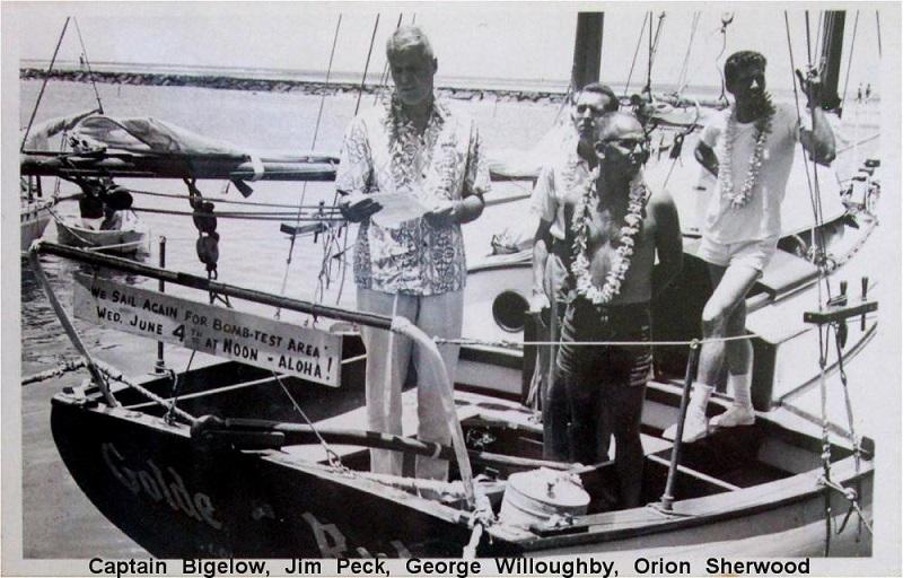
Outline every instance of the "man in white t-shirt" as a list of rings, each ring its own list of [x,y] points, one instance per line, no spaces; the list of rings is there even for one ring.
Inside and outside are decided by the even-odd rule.
[[[684,441],[694,441],[707,435],[710,427],[731,427],[753,424],[755,417],[750,396],[752,345],[747,339],[724,341],[720,339],[744,335],[746,321],[746,296],[775,252],[781,231],[780,211],[798,140],[817,163],[829,164],[835,157],[835,136],[823,111],[809,103],[813,124],[812,130],[802,129],[797,113],[791,106],[773,105],[765,87],[765,57],[754,51],[742,51],[731,55],[725,63],[725,87],[734,97],[734,104],[705,127],[695,154],[698,161],[718,179],[719,186],[710,200],[702,227],[703,238],[698,254],[708,265],[715,290],[703,309],[702,319],[703,345],[698,373],[682,436]],[[728,369],[728,387],[735,399],[732,408],[708,422],[705,412],[710,395],[723,372]],[[811,102],[817,97],[815,85],[801,78],[804,91]],[[675,438],[674,426],[663,435]]]

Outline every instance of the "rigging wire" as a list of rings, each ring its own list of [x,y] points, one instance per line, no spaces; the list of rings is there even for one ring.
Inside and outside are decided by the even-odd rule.
[[[790,23],[787,11],[785,11],[784,15],[790,65],[791,78],[795,104],[795,109],[798,115],[798,122],[800,122],[800,101],[798,91],[797,80],[795,76],[795,71],[796,67],[790,29]],[[809,171],[804,171],[807,181],[808,190],[810,194],[811,208],[813,212],[814,222],[814,227],[811,231],[811,239],[815,244],[815,225],[820,220],[813,196],[813,188]],[[822,303],[822,298],[821,285],[817,283],[819,293],[818,298],[820,303]],[[806,159],[806,152],[801,142],[801,151]]]
[[[882,49],[881,36],[880,15],[878,9],[876,12],[876,29],[878,48],[879,58],[882,59]]]
[[[380,18],[379,12],[376,17],[366,61],[364,70],[360,86],[354,114],[358,115],[362,95],[365,88],[366,79],[377,32]]]
[[[288,277],[294,251],[295,243],[297,235],[293,233],[290,239],[290,243],[279,295],[284,295],[287,287]],[[342,12],[338,17],[328,64],[325,80],[325,84],[329,84],[337,43],[342,20]],[[321,96],[311,144],[311,150],[315,149],[319,132],[326,95],[326,90]],[[296,224],[300,222],[303,208],[306,196],[307,184],[307,180],[303,183],[301,195],[297,209]],[[279,319],[281,308],[276,308],[275,317]]]
[[[628,93],[628,89],[632,79],[634,70],[639,53],[640,46],[643,39],[645,27],[646,29],[647,20],[650,16],[650,12],[646,12],[641,27],[641,28],[631,65],[623,93],[626,97]]]
[[[258,202],[252,201],[229,199],[223,199],[217,198],[216,202],[220,204],[229,204],[253,207],[282,208],[295,210],[299,208],[298,204],[282,203]],[[182,199],[191,199],[190,195],[175,193],[164,193],[130,188],[129,192],[135,194],[156,197]],[[303,209],[317,209],[319,205],[299,205]]]
[[[695,11],[693,17],[688,44],[686,52],[676,85],[676,95],[680,95],[688,85],[688,77],[690,58],[701,15],[701,11]]]
[[[718,73],[720,77],[721,90],[719,98],[719,101],[727,104],[728,100],[726,94],[726,84],[723,67],[719,65],[719,61],[727,49],[727,28],[733,21],[734,17],[734,13],[723,13],[721,17],[722,24],[720,29],[720,33],[722,37],[722,47],[714,62]]]
[[[664,25],[664,21],[666,16],[666,12],[661,12],[659,18],[655,34],[650,50],[648,67],[647,88],[646,86],[647,92],[651,92],[652,72],[652,68],[655,61],[662,32]]]
[[[828,349],[828,328],[820,325],[818,329],[820,378],[820,407],[821,415],[823,475],[826,487],[824,493],[825,529],[825,538],[824,555],[829,556],[832,533],[832,510],[830,490],[831,476],[831,447],[829,437],[828,397],[825,368],[827,363]],[[816,219],[814,225],[812,241],[817,249],[825,244],[815,237],[823,217],[816,159],[813,159],[813,176],[815,187],[810,189],[810,193]],[[813,69],[813,48],[811,36],[810,13],[807,9],[805,16],[808,63],[808,75]],[[826,284],[826,291],[830,290],[828,278],[824,260],[817,256],[817,265],[821,276]],[[815,108],[820,103],[814,103],[808,94],[812,126],[815,126]],[[821,284],[817,282],[820,306],[823,302]],[[795,100],[797,95],[795,81]],[[789,51],[790,49],[790,30],[789,33]],[[787,11],[785,15],[787,27]]]
[[[30,132],[47,85],[50,79],[51,74],[69,23],[71,18],[67,17],[53,54],[53,55],[33,109],[23,137],[20,146],[20,153],[24,153],[25,149],[25,141],[26,143]]]
[[[650,17],[648,20],[648,50],[647,74],[646,83],[641,92],[649,94],[651,89],[651,72],[653,60],[653,46],[654,42],[653,23],[653,14],[650,10]]]
[[[859,10],[855,12],[855,19],[853,29],[847,68],[845,78],[844,88],[842,94],[840,109],[844,111],[844,106],[848,90],[851,67],[853,60],[854,51],[859,19]]]
[[[98,105],[98,111],[100,114],[104,114],[103,106],[98,91],[95,77],[87,54],[87,50],[81,34],[77,19],[73,19],[77,34],[81,47],[82,55],[88,72]]]
[[[380,84],[374,95],[374,104],[376,104],[388,85],[389,69],[389,61],[387,57],[380,80]],[[398,29],[401,25],[403,17],[403,13],[400,12],[395,29]]]

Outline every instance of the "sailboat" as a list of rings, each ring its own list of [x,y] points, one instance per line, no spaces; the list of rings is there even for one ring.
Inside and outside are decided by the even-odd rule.
[[[50,210],[56,202],[52,199],[47,199],[35,194],[37,186],[29,182],[23,186],[25,190],[20,193],[20,245],[24,250],[35,240],[41,237],[52,218]]]
[[[614,557],[720,554],[727,556],[870,556],[875,443],[775,408],[777,399],[822,382],[830,366],[802,379],[785,376],[783,360],[799,354],[800,335],[757,333],[757,424],[738,432],[720,432],[687,447],[660,437],[684,407],[696,349],[692,346],[665,346],[657,352],[657,377],[648,387],[642,425],[645,456],[643,507],[622,509],[614,498],[615,463],[573,464],[542,459],[542,428],[525,402],[531,351],[494,342],[488,331],[479,344],[464,346],[457,384],[450,384],[439,360],[433,386],[444,388],[452,445],[440,446],[416,441],[410,391],[406,393],[402,436],[362,431],[364,350],[348,323],[402,332],[419,344],[422,356],[437,357],[430,338],[400,320],[294,299],[45,241],[30,250],[30,263],[72,341],[85,360],[92,380],[54,396],[50,424],[60,456],[83,492],[103,514],[154,556],[176,558],[468,557],[563,556],[602,554]],[[335,323],[302,327],[207,303],[203,299],[169,295],[84,273],[76,279],[75,314],[83,320],[224,357],[228,361],[176,374],[133,379],[92,358],[45,278],[40,257],[48,254],[96,268],[125,272],[223,298],[277,307]],[[75,168],[30,160],[30,172],[113,171],[235,179],[259,173],[252,160],[236,155],[213,168],[167,162],[166,154],[120,156],[106,154],[76,159]],[[819,268],[789,250],[751,296],[750,309],[790,316],[801,290],[818,281]],[[525,328],[506,308],[493,272],[514,303],[526,265],[509,261],[475,268],[469,280],[470,303],[492,295],[490,315],[509,338]],[[875,335],[877,303],[866,296],[813,305],[803,318],[819,330],[863,319],[840,349],[849,356]],[[699,290],[703,264],[690,262],[669,300],[672,306],[653,313],[676,333],[655,340],[693,343],[704,292]],[[369,473],[368,448],[393,449],[407,456],[438,455],[455,464],[450,483]],[[837,224],[796,230],[787,241],[801,254],[824,250]],[[728,406],[724,397],[711,401],[710,414]]]

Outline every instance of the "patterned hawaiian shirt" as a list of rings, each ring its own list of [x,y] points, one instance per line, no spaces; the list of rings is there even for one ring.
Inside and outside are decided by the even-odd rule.
[[[573,208],[591,185],[592,170],[587,161],[578,154],[578,138],[571,125],[563,127],[564,134],[559,148],[551,153],[549,158],[542,167],[532,193],[530,202],[532,211],[543,220],[550,223],[550,233],[553,238],[562,241],[566,240]]]
[[[425,132],[419,136],[395,99],[389,97],[384,103],[356,117],[347,130],[340,154],[340,163],[336,178],[336,188],[343,193],[397,193],[409,195],[428,208],[442,201],[459,200],[469,195],[487,193],[490,188],[489,171],[477,128],[471,120],[452,113],[444,104],[435,102]],[[354,271],[356,283],[362,287],[385,292],[424,295],[440,294],[463,289],[467,273],[461,225],[434,227],[423,218],[414,218],[394,228],[385,228],[368,219],[360,224],[355,248]]]

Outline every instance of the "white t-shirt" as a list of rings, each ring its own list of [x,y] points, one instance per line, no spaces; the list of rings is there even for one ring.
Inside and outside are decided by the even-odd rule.
[[[770,131],[766,138],[761,166],[759,170],[747,204],[739,208],[732,207],[730,197],[722,192],[722,178],[709,202],[701,233],[711,240],[723,244],[765,239],[781,235],[781,207],[794,158],[799,132],[798,117],[793,107],[780,104],[775,106]],[[731,158],[732,183],[736,192],[740,191],[746,179],[754,151],[756,136],[755,122],[747,123],[736,123],[736,134]],[[703,130],[701,141],[711,147],[720,163],[726,153],[724,137],[731,108],[718,114]]]

